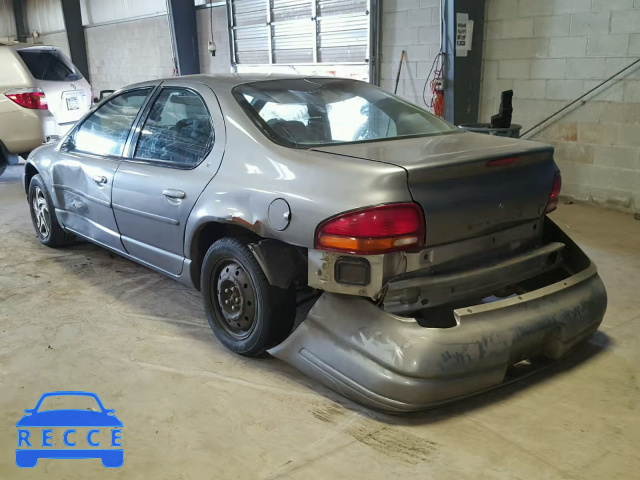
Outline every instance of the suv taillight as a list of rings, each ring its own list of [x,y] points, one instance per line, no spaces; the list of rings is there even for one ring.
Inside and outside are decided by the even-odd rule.
[[[46,97],[43,91],[39,89],[18,89],[16,90],[5,92],[5,96],[17,104],[24,108],[30,109],[45,110],[48,108]]]
[[[315,245],[317,249],[364,255],[378,254],[421,247],[424,243],[425,233],[424,215],[420,206],[414,203],[401,203],[371,207],[342,214],[327,220],[318,227],[316,235]]]
[[[557,207],[559,199],[559,195],[561,190],[561,184],[562,184],[560,172],[557,172],[554,178],[553,186],[552,191],[545,209],[545,214],[554,211]]]

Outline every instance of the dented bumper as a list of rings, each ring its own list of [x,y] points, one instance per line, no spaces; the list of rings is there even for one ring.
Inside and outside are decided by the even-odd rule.
[[[291,364],[328,387],[360,403],[380,410],[400,412],[420,410],[492,388],[504,383],[508,368],[519,361],[541,355],[554,359],[560,358],[594,334],[603,319],[607,302],[606,291],[594,265],[590,264],[586,269],[561,281],[527,293],[492,303],[454,310],[457,325],[451,328],[424,328],[411,318],[400,317],[384,311],[365,299],[353,296],[325,293],[314,306],[305,321],[281,344],[270,350],[271,354]]]

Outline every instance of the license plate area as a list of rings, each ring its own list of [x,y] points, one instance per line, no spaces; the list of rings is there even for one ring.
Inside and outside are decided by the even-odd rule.
[[[66,102],[67,110],[71,111],[74,110],[78,110],[80,105],[79,104],[79,98],[76,96],[66,97]]]

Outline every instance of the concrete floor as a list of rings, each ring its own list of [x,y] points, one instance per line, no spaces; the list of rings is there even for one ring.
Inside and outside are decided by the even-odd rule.
[[[0,478],[30,478],[223,479],[430,478],[483,479],[638,479],[640,455],[640,222],[625,214],[579,205],[562,205],[554,217],[596,261],[609,292],[609,309],[598,335],[570,359],[512,385],[432,411],[406,416],[391,416],[368,411],[318,385],[275,358],[247,359],[229,353],[217,342],[206,322],[198,293],[145,268],[86,243],[61,250],[47,249],[36,240],[20,180],[21,167],[12,167],[0,180],[0,435]],[[61,389],[94,391],[123,422],[124,467],[116,470],[103,469],[98,460],[41,460],[33,470],[17,469],[12,455],[18,441],[15,423],[43,392]]]

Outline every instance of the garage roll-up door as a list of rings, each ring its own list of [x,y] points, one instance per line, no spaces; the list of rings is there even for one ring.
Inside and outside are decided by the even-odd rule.
[[[233,64],[254,65],[277,64],[284,65],[340,64],[366,64],[369,58],[369,0],[228,0],[228,12],[231,29],[231,54]]]

